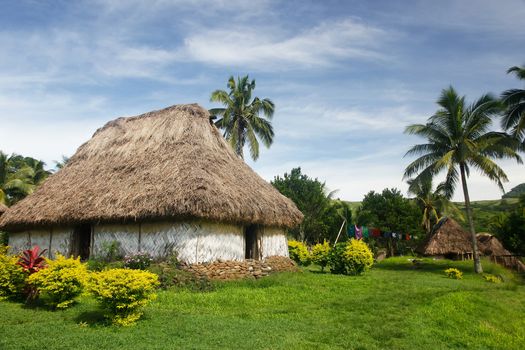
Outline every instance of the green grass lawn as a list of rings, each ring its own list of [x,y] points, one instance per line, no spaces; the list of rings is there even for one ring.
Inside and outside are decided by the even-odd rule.
[[[489,349],[525,349],[525,286],[520,279],[499,267],[485,263],[486,270],[503,275],[507,281],[499,285],[486,282],[481,277],[472,273],[471,262],[425,261],[420,269],[415,269],[405,257],[385,260],[363,276],[355,277],[333,275],[307,269],[301,273],[283,273],[255,281],[230,282],[217,285],[213,292],[194,292],[187,290],[161,291],[157,301],[147,308],[144,318],[133,327],[121,328],[105,325],[94,301],[86,296],[78,304],[65,312],[26,308],[20,304],[0,301],[0,349],[273,349]],[[451,266],[460,268],[465,274],[463,280],[454,280],[444,277],[443,269]]]

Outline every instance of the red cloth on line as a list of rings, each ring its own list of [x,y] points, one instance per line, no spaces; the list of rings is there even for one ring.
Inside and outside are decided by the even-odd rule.
[[[371,231],[371,235],[374,237],[380,237],[381,235],[381,231],[377,228],[371,228],[370,231]]]

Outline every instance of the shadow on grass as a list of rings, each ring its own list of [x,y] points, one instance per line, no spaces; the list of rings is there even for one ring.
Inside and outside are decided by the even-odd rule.
[[[94,311],[89,311],[83,312],[80,314],[75,318],[75,322],[79,324],[84,324],[90,326],[109,326],[110,324],[104,314],[103,311],[99,310],[92,310]]]

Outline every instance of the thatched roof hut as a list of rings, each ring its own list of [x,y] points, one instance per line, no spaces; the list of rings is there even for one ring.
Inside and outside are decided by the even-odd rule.
[[[450,258],[456,258],[472,254],[472,248],[470,234],[466,231],[452,218],[444,217],[434,227],[432,231],[421,244],[417,249],[419,253],[424,255],[439,256]]]
[[[113,120],[95,132],[91,140],[82,145],[62,169],[53,175],[32,194],[12,207],[0,220],[0,228],[13,232],[67,228],[72,231],[84,224],[91,225],[91,251],[97,244],[97,226],[111,225],[115,236],[130,236],[126,232],[135,232],[130,226],[148,223],[189,223],[202,222],[227,225],[244,228],[251,225],[282,230],[297,225],[303,217],[292,201],[282,195],[267,182],[260,177],[236,155],[210,120],[209,112],[196,104],[174,106],[137,116]]]
[[[512,255],[511,252],[504,248],[503,244],[494,236],[488,233],[478,233],[476,236],[478,243],[478,247],[481,254],[488,256],[494,255],[498,256],[505,255]]]
[[[516,256],[512,252],[508,251],[498,239],[494,236],[488,233],[478,233],[476,236],[478,242],[478,246],[481,253],[482,254],[489,257],[494,261],[506,267],[518,270],[519,272],[525,271],[525,264]]]

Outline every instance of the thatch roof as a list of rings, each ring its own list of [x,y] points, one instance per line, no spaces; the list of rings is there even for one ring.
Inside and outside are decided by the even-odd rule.
[[[1,203],[0,204],[0,215],[1,215],[8,210],[8,207],[5,205]]]
[[[438,222],[434,227],[432,233],[426,237],[426,238],[418,248],[417,251],[424,255],[440,255],[455,254],[472,253],[472,245],[469,233],[462,228],[454,219],[445,217]]]
[[[512,253],[506,249],[504,247],[500,241],[494,236],[488,233],[478,233],[476,236],[478,243],[478,247],[481,254],[489,256],[492,255],[500,256],[503,255],[512,255]]]
[[[293,227],[302,221],[303,216],[291,200],[285,197],[259,176],[237,156],[216,127],[211,124],[209,112],[196,104],[173,106],[134,117],[119,118],[108,123],[102,128],[96,131],[91,140],[82,145],[61,170],[47,179],[34,193],[10,208],[0,221],[0,227],[11,230],[40,226],[65,225],[81,222],[129,222],[153,220],[195,218],[227,222],[260,224],[272,226]]]

